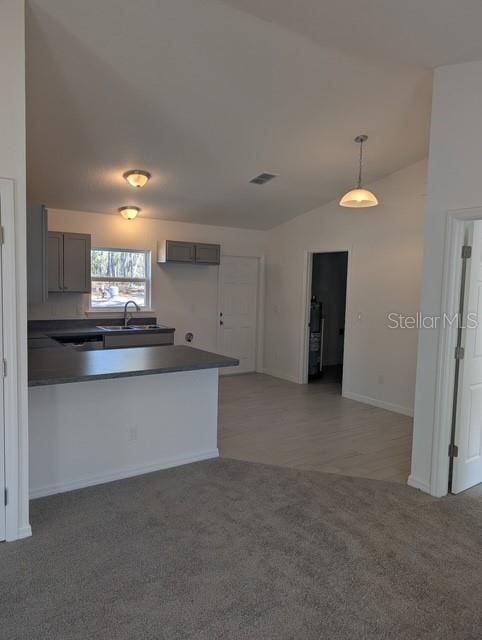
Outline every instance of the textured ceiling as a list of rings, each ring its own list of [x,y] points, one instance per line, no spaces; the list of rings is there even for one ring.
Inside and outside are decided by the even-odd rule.
[[[407,31],[397,6],[448,5],[446,1],[428,2],[325,1],[183,0],[30,0],[28,7],[27,43],[28,186],[30,200],[56,208],[114,213],[120,205],[140,205],[143,216],[260,229],[270,228],[341,195],[355,181],[357,150],[352,140],[358,133],[368,133],[366,181],[380,178],[423,157],[427,154],[432,72],[427,69],[443,49],[445,63],[453,44],[437,26],[417,55],[414,41],[424,34],[414,15],[414,31],[405,53],[394,41]],[[120,176],[127,168],[147,168],[154,177],[145,189],[134,192]],[[359,12],[350,13],[349,8],[364,7],[365,22],[391,26],[376,43],[376,31],[360,34]],[[249,184],[250,178],[265,170],[280,176],[263,187]],[[458,56],[468,56],[472,46],[468,40],[463,51],[457,48]]]

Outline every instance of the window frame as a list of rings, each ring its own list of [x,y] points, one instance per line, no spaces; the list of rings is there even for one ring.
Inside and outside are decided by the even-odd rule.
[[[146,282],[146,287],[145,304],[139,307],[141,311],[149,311],[151,308],[151,291],[152,283],[151,274],[152,252],[148,249],[135,249],[123,247],[109,247],[91,246],[90,274],[92,282],[99,280],[110,282]],[[102,276],[95,277],[92,272],[92,251],[124,252],[144,254],[145,258],[145,278]],[[89,296],[89,312],[100,313],[110,313],[123,310],[123,306],[93,306],[92,301],[92,292]]]

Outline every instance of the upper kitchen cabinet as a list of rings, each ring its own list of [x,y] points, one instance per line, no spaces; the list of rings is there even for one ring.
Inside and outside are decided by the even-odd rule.
[[[158,244],[158,262],[171,262],[194,263],[195,259],[194,243],[167,240]]]
[[[186,263],[193,264],[216,265],[220,264],[220,245],[214,244],[198,243],[179,241],[166,240],[158,243],[158,254],[157,261],[160,263]]]
[[[28,271],[28,298],[29,304],[38,304],[46,301],[49,293],[56,292],[90,293],[91,289],[90,261],[91,245],[91,235],[48,231],[48,211],[45,206],[37,206],[27,207],[27,249]]]
[[[199,264],[211,264],[218,265],[220,262],[220,245],[214,244],[195,244],[195,262]]]
[[[38,304],[46,301],[48,295],[47,276],[47,257],[48,249],[47,245],[48,223],[48,210],[43,206],[28,205],[27,210],[27,247],[28,283],[28,300],[29,304]]]
[[[48,232],[47,249],[47,272],[48,292],[63,292],[63,234],[59,232]]]
[[[86,234],[64,233],[64,261],[63,282],[65,291],[84,293],[91,293],[91,236]]]
[[[67,233],[48,231],[48,257],[47,262],[48,292],[91,293],[91,269],[90,265],[91,247],[91,236],[86,234]]]

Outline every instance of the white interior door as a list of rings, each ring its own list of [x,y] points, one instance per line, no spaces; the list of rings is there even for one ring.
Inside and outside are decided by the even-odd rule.
[[[460,362],[455,438],[455,443],[458,448],[458,455],[454,459],[452,486],[452,493],[458,493],[482,482],[482,221],[476,221],[470,225],[472,253],[467,265],[464,312],[464,323],[467,327],[463,332],[462,345],[464,349],[464,357]]]
[[[3,329],[3,289],[2,246],[0,243],[0,541],[5,540],[6,534],[6,510],[4,497],[6,484],[5,471],[5,421],[4,398],[4,387],[3,364],[4,360]],[[2,221],[1,214],[1,200],[0,203],[0,226]]]
[[[239,367],[223,369],[221,373],[243,373],[255,371],[256,365],[257,317],[258,281],[259,259],[251,257],[242,257],[222,256],[219,271],[218,322],[218,348],[221,354],[237,358],[240,362]]]

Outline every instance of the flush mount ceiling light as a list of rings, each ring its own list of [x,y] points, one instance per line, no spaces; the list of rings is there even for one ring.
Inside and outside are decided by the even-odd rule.
[[[137,188],[141,188],[146,185],[150,178],[151,178],[151,174],[149,172],[142,170],[137,169],[126,171],[123,175],[124,179],[133,187]]]
[[[123,206],[118,209],[119,213],[121,214],[124,219],[130,220],[135,219],[141,210],[139,207],[135,206]]]
[[[363,143],[367,141],[368,137],[365,135],[360,135],[355,138],[354,142],[360,145],[359,158],[359,172],[357,186],[356,188],[346,193],[341,199],[339,203],[341,207],[356,208],[364,208],[377,206],[379,203],[377,197],[369,190],[362,188],[362,172],[363,150]]]

